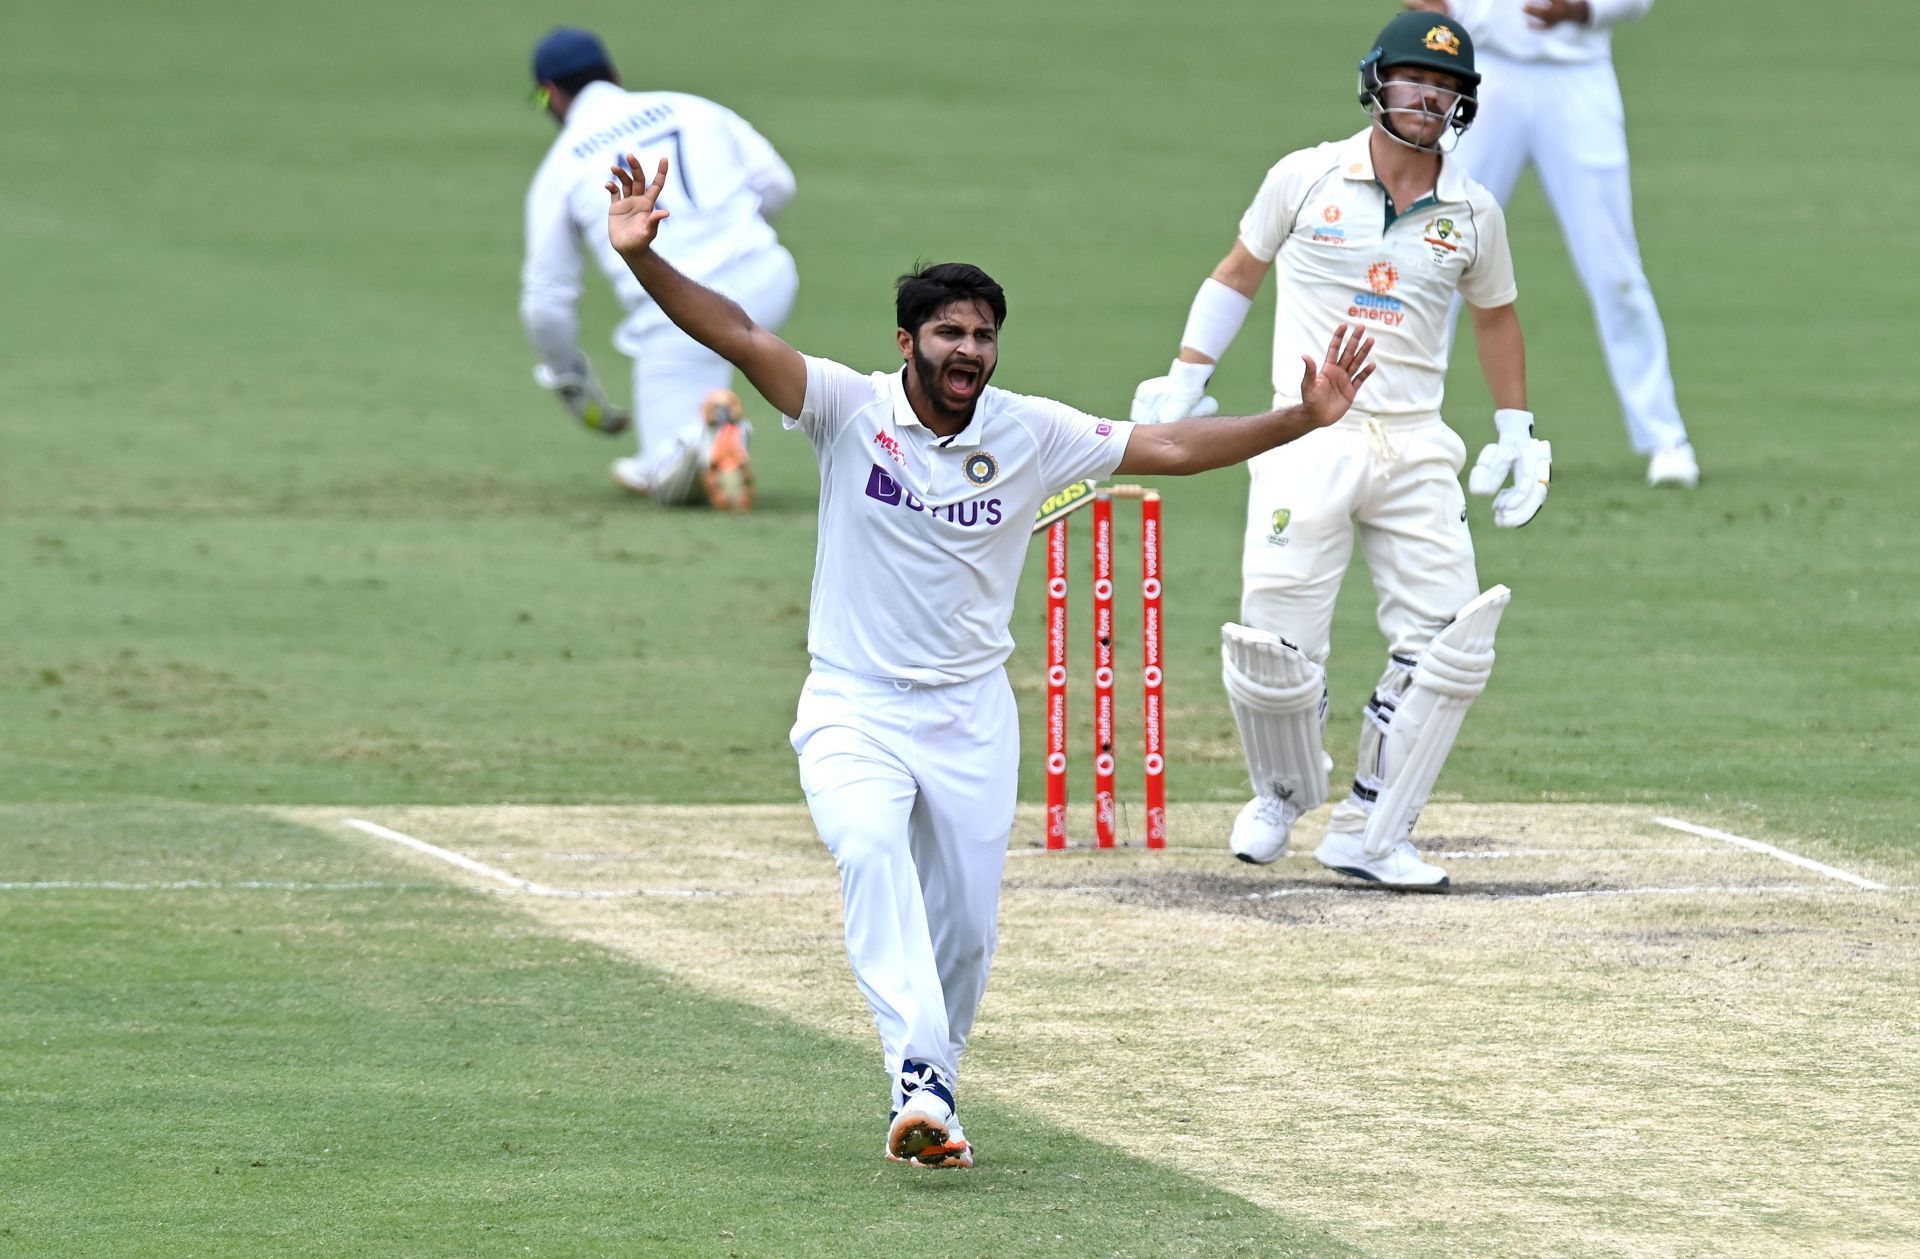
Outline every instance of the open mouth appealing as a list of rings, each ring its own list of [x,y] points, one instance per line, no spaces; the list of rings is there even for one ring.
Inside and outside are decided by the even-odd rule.
[[[948,391],[959,398],[970,399],[976,395],[980,386],[980,373],[977,368],[969,366],[951,366],[944,372],[944,379]]]

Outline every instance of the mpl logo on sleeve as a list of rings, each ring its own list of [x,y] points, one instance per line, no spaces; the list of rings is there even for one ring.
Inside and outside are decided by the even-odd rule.
[[[875,433],[874,443],[882,448],[897,465],[904,467],[905,463],[904,451],[897,440],[885,431]]]

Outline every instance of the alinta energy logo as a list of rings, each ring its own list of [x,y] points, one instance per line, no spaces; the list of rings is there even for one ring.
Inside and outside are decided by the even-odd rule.
[[[1391,327],[1400,325],[1405,319],[1404,304],[1398,299],[1387,295],[1397,284],[1398,272],[1389,262],[1381,261],[1369,266],[1367,280],[1372,293],[1355,293],[1347,314],[1347,318],[1370,321]]]

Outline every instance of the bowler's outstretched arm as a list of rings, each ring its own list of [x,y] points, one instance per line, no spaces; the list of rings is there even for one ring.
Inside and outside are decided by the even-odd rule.
[[[689,336],[737,366],[761,395],[784,415],[797,416],[805,403],[807,372],[803,356],[781,338],[755,323],[736,302],[682,275],[652,249],[659,225],[671,213],[657,206],[670,166],[662,157],[653,180],[642,188],[633,176],[638,158],[632,154],[611,169],[613,178],[605,185],[612,198],[608,220],[610,242],[661,310]]]

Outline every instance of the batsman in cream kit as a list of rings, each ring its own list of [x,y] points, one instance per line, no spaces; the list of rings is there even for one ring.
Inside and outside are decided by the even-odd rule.
[[[1285,452],[1252,459],[1239,623],[1223,626],[1223,676],[1255,790],[1228,839],[1235,856],[1264,865],[1286,852],[1296,819],[1328,798],[1330,761],[1322,749],[1331,617],[1358,535],[1376,589],[1378,623],[1388,642],[1388,665],[1365,706],[1354,786],[1336,806],[1314,857],[1338,873],[1394,888],[1432,891],[1449,885],[1445,870],[1420,858],[1409,836],[1465,716],[1491,674],[1493,634],[1510,593],[1501,585],[1481,593],[1459,475],[1467,446],[1441,416],[1453,300],[1465,297],[1494,410],[1496,441],[1483,449],[1468,480],[1472,492],[1492,495],[1495,525],[1524,526],[1544,504],[1550,478],[1551,448],[1532,433],[1515,281],[1501,206],[1446,155],[1475,119],[1477,75],[1468,31],[1445,15],[1409,12],[1389,21],[1359,64],[1358,96],[1370,125],[1351,138],[1292,152],[1271,167],[1239,224],[1236,240],[1194,299],[1175,363],[1137,390],[1131,418],[1147,424],[1211,411],[1204,387],[1271,270],[1277,285],[1273,380],[1277,407],[1292,398],[1291,362],[1337,323],[1357,322],[1377,332],[1383,379],[1350,415]]]
[[[652,249],[656,229],[673,208],[665,159],[644,188],[633,175],[638,160],[612,168],[609,240],[661,311],[696,341],[732,362],[814,447],[822,479],[808,641],[811,664],[791,736],[812,818],[840,873],[848,961],[875,1019],[893,1092],[883,1149],[889,1158],[931,1167],[970,1167],[977,1156],[956,1115],[954,1084],[995,951],[1000,883],[1014,819],[1020,727],[1004,664],[1013,647],[1008,625],[1037,507],[1063,484],[1115,474],[1186,474],[1239,462],[1340,419],[1369,374],[1369,338],[1341,326],[1320,361],[1305,356],[1298,404],[1253,418],[1201,419],[1146,430],[991,386],[1007,304],[999,284],[971,264],[937,264],[901,278],[896,291],[896,371],[867,373],[799,353],[722,294],[688,279]]]

